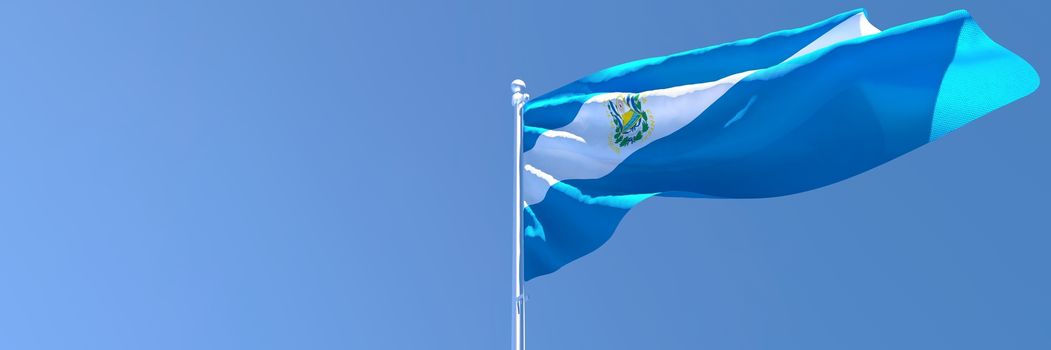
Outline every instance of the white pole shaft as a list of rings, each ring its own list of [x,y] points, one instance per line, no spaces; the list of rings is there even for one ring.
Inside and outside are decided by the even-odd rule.
[[[529,95],[523,92],[525,85],[523,81],[517,79],[511,83],[513,95],[512,100],[515,110],[515,157],[514,194],[515,208],[514,219],[515,223],[514,234],[514,251],[513,255],[514,261],[513,265],[514,271],[513,293],[514,333],[514,350],[525,350],[525,301],[523,271],[522,263],[523,263],[522,219],[523,203],[521,198],[522,144],[523,123],[522,114],[525,102],[529,99]]]

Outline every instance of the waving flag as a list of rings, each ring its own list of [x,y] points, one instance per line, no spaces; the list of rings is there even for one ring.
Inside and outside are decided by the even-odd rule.
[[[868,170],[938,138],[991,111],[1033,92],[1040,82],[1030,64],[989,39],[964,10],[879,31],[869,23],[863,10],[854,10],[803,28],[782,31],[751,39],[627,63],[599,71],[529,102],[524,109],[522,194],[524,205],[524,279],[548,274],[589,253],[607,241],[628,209],[651,196],[684,196],[706,198],[755,198],[783,196],[832,184]]]

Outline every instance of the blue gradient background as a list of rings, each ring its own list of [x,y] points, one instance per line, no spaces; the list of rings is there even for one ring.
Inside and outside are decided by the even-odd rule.
[[[667,1],[505,2],[172,1],[168,3],[7,1],[0,10],[0,349],[498,349],[510,346],[510,273],[513,151],[509,80],[521,76],[534,96],[607,66],[804,25],[852,8],[866,6],[874,25],[883,28],[965,8],[992,38],[1029,61],[1041,74],[1050,71],[1045,23],[1049,5],[1032,1],[746,2]],[[648,201],[629,214],[606,247],[554,274],[529,283],[529,344],[532,349],[716,348],[720,349],[1051,349],[1051,227],[1049,223],[1048,100],[1043,89],[919,150],[844,183],[799,195],[765,200],[718,201],[662,198]]]

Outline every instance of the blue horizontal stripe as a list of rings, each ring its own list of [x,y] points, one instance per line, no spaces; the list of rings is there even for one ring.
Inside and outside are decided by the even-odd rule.
[[[526,207],[523,217],[524,271],[524,278],[527,280],[553,272],[570,262],[597,249],[609,239],[622,218],[633,207],[654,194],[646,194],[593,197],[585,195],[571,186],[557,182],[541,203]]]

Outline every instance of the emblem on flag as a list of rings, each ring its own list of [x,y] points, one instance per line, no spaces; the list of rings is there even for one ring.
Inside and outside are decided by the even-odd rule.
[[[639,94],[626,94],[607,101],[607,106],[611,120],[612,132],[609,138],[609,145],[617,154],[623,148],[627,146],[646,139],[652,132],[654,122],[648,111],[643,108],[643,104],[646,100]]]

